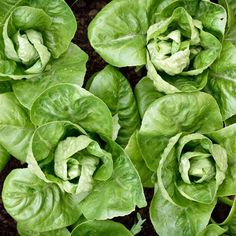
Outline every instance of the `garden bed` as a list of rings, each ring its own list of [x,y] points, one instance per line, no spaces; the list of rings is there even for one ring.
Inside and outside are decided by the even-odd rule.
[[[94,73],[99,71],[105,67],[106,63],[94,50],[90,45],[87,36],[87,28],[89,24],[95,15],[110,1],[108,0],[89,0],[91,1],[83,0],[76,1],[72,0],[67,0],[68,4],[71,8],[76,17],[78,24],[78,28],[75,36],[73,42],[75,43],[88,54],[89,58],[87,65],[87,71],[85,81],[87,81]],[[148,205],[147,207],[142,209],[138,209],[134,212],[127,216],[115,218],[114,220],[123,224],[129,229],[137,222],[137,211],[141,214],[142,218],[147,220],[144,222],[142,231],[136,235],[145,236],[153,236],[157,235],[151,223],[149,216],[149,206],[153,196],[153,189],[145,189],[145,194]],[[0,199],[0,235],[8,236],[13,235],[17,235],[16,224],[14,220],[7,214],[3,207],[2,201]],[[132,87],[133,88],[142,77],[146,75],[146,71],[145,68],[135,72],[133,68],[122,68],[120,70],[129,81]],[[0,176],[0,191],[2,191],[3,182],[7,175],[14,169],[23,167],[20,162],[15,159],[12,159],[1,173]],[[222,222],[227,214],[229,210],[226,206],[221,204],[217,206],[213,213],[214,219],[218,222]]]

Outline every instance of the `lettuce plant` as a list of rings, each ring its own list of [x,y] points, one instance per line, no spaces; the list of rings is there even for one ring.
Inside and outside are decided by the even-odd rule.
[[[59,229],[74,223],[79,218],[77,207],[87,219],[102,220],[128,214],[134,210],[135,206],[144,207],[146,204],[139,176],[124,150],[112,140],[113,127],[111,114],[104,102],[87,91],[78,86],[70,84],[60,84],[46,90],[35,100],[30,111],[30,119],[34,128],[29,134],[31,139],[27,138],[28,152],[26,160],[29,168],[18,171],[22,174],[13,174],[19,170],[12,172],[4,184],[3,197],[4,206],[11,216],[18,221],[18,226],[25,230],[42,231],[50,231]],[[67,202],[66,198],[72,199],[70,211],[74,208],[77,218],[72,215],[67,220],[67,206],[62,203]],[[17,194],[13,192],[15,183],[20,183]],[[28,183],[24,178],[29,175],[36,175],[30,178]],[[35,202],[39,200],[43,203],[42,208]],[[58,221],[51,221],[57,218],[57,214],[61,215]],[[53,208],[56,213],[47,215]],[[38,184],[31,186],[35,180]],[[6,127],[5,132],[12,129]],[[35,193],[28,196],[29,191]],[[45,194],[44,189],[49,189]],[[18,200],[19,206],[15,207]],[[65,219],[63,220],[65,210]]]
[[[224,35],[227,16],[226,11],[222,6],[213,3],[209,1],[183,1],[179,0],[161,1],[130,1],[114,0],[103,9],[95,18],[92,22],[89,28],[89,36],[91,44],[102,57],[111,64],[119,67],[128,66],[138,66],[146,64],[150,78],[154,81],[157,88],[160,92],[170,93],[182,91],[190,91],[202,89],[206,85],[207,79],[207,72],[205,72],[221,53],[221,41]]]
[[[0,15],[0,39],[1,44],[0,51],[0,59],[1,69],[0,73],[1,79],[6,79],[8,77],[15,79],[29,78],[37,74],[42,73],[46,68],[50,60],[56,59],[67,50],[76,30],[76,21],[72,12],[63,0],[52,1],[4,1],[1,6]]]
[[[164,96],[157,99],[150,104],[145,110],[140,130],[136,135],[133,143],[133,147],[130,143],[128,147],[132,159],[137,167],[142,166],[139,172],[142,179],[147,179],[147,173],[142,165],[136,163],[145,163],[150,173],[152,180],[155,185],[155,193],[150,208],[150,213],[152,222],[156,230],[159,235],[196,235],[205,229],[209,221],[218,197],[222,197],[235,195],[235,171],[236,167],[235,162],[235,136],[236,128],[235,124],[224,128],[221,114],[218,106],[215,100],[209,95],[204,93],[196,92],[194,93],[182,93]],[[147,101],[146,96],[137,98]],[[149,104],[146,102],[140,102],[140,104]]]
[[[0,93],[13,90],[21,104],[29,109],[34,101],[43,91],[49,87],[63,82],[72,83],[82,86],[86,69],[85,65],[88,59],[87,54],[81,50],[78,46],[71,43],[77,28],[76,20],[71,10],[64,0],[48,1],[25,1],[4,1],[1,6],[0,13]],[[25,81],[21,79],[31,79]]]
[[[236,45],[235,40],[236,36],[235,23],[236,7],[233,0],[220,0],[218,4],[207,0],[191,0],[187,1],[179,0],[163,0],[159,1],[151,0],[140,0],[136,1],[132,0],[127,1],[123,0],[113,0],[96,15],[89,27],[88,34],[91,44],[104,60],[113,65],[118,67],[146,65],[148,76],[153,82],[155,87],[159,92],[167,94],[179,92],[191,92],[204,89],[207,92],[212,94],[218,103],[224,120],[231,118],[236,114],[235,97],[233,92],[235,85],[235,61]]]
[[[122,74],[119,70],[109,65],[102,70],[94,75],[88,82],[86,88],[92,93],[96,96],[103,100],[111,111],[113,118],[113,124],[115,128],[113,134],[113,139],[122,146],[126,146],[130,137],[136,129],[139,129],[140,125],[140,119],[135,98],[130,85],[126,78]]]

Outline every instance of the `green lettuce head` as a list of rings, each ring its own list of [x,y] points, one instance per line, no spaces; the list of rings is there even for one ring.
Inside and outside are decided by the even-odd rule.
[[[30,111],[26,112],[19,104],[13,93],[7,93],[0,95],[4,102],[8,102],[9,106],[3,106],[1,135],[5,138],[5,143],[0,140],[0,144],[10,153],[22,153],[19,159],[27,162],[28,168],[12,171],[5,181],[3,189],[3,201],[6,211],[18,222],[18,228],[26,231],[41,232],[50,231],[55,234],[57,230],[75,223],[82,213],[89,220],[103,220],[128,214],[134,210],[136,206],[145,207],[146,203],[140,178],[128,156],[120,146],[112,140],[113,128],[112,115],[104,102],[79,86],[65,83],[53,86],[43,92],[33,103]],[[8,148],[11,143],[16,144],[13,150]],[[11,117],[16,118],[10,122]]]
[[[113,0],[98,13],[89,26],[88,31],[88,35],[90,42],[93,47],[101,56],[106,61],[110,64],[118,67],[135,66],[141,66],[146,65],[148,76],[151,80],[156,90],[165,94],[170,94],[178,92],[189,92],[198,91],[203,89],[214,97],[219,105],[224,121],[230,119],[227,123],[231,123],[235,120],[236,110],[236,102],[234,90],[236,83],[236,78],[235,74],[236,66],[236,23],[235,19],[236,15],[236,6],[234,0],[221,0],[217,1],[203,0],[128,0]]]
[[[60,57],[67,50],[76,30],[76,21],[71,10],[63,0],[49,1],[29,1],[6,1],[1,5],[0,16],[0,63],[1,67],[0,72],[0,80],[4,80],[8,78],[17,79],[30,78],[41,73],[46,70],[50,70],[50,62]]]
[[[236,126],[232,125],[224,128],[221,114],[218,106],[214,98],[205,93],[197,92],[191,93],[179,93],[163,96],[150,103],[150,97],[143,96],[138,98],[139,107],[144,110],[142,123],[140,128],[133,141],[129,143],[128,148],[131,158],[138,170],[145,185],[150,186],[150,181],[146,182],[148,176],[155,186],[155,192],[150,209],[151,220],[156,230],[159,235],[184,235],[188,236],[196,235],[206,228],[218,198],[233,195],[235,195],[235,181],[236,177],[235,172],[236,168],[235,161]],[[142,83],[148,82],[145,78]],[[146,169],[142,166],[146,164]]]
[[[188,92],[200,90],[206,86],[208,75],[207,70],[220,55],[222,47],[222,42],[225,32],[227,17],[227,12],[221,5],[213,3],[209,1],[191,0],[187,1],[177,0],[158,1],[150,0],[127,1],[123,0],[118,1],[114,0],[103,9],[95,18],[89,26],[89,38],[92,45],[95,49],[107,62],[118,67],[147,65],[148,75],[153,81],[158,91],[168,93],[166,94],[183,91]]]
[[[162,71],[171,76],[177,75],[190,76],[199,75],[213,63],[219,55],[221,51],[221,43],[217,37],[218,35],[221,39],[223,36],[226,20],[226,14],[224,10],[221,6],[213,4],[207,1],[203,1],[198,5],[190,1],[189,6],[187,5],[185,8],[181,6],[181,2],[176,2],[163,9],[160,13],[155,16],[155,23],[150,26],[147,32],[147,46],[150,59],[157,71],[162,72]],[[202,14],[207,14],[209,10],[210,7],[214,16],[212,20],[214,26],[210,26],[208,22],[203,18]]]

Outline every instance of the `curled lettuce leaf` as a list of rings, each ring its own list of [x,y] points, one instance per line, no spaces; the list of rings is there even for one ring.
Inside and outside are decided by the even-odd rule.
[[[230,42],[223,42],[223,47],[220,58],[212,65],[209,74],[209,78],[208,83],[206,87],[206,91],[214,97],[218,103],[224,120],[226,120],[230,118],[236,114],[235,97],[234,93],[234,89],[236,82],[236,76],[235,72],[236,64],[236,47]]]
[[[24,162],[26,158],[30,140],[35,128],[31,121],[27,112],[21,105],[17,100],[14,94],[12,92],[0,94],[0,108],[1,112],[0,117],[0,145],[9,153],[16,158]]]
[[[157,4],[155,0],[128,0],[130,1],[122,0],[117,1],[113,1],[108,4],[98,13],[89,26],[88,31],[88,36],[91,44],[96,51],[110,64],[117,67],[144,65],[146,60],[146,35],[155,6]]]
[[[65,227],[71,225],[77,220],[79,212],[78,196],[69,194],[62,190],[57,184],[51,183],[47,183],[36,176],[28,169],[15,169],[7,177],[4,183],[2,196],[5,209],[18,222],[18,226],[21,228],[39,232],[49,231]]]
[[[208,204],[200,204],[196,202],[189,201],[185,199],[182,199],[179,205],[174,204],[169,201],[164,197],[158,188],[152,200],[150,208],[150,215],[152,223],[156,231],[160,235],[166,235],[168,234],[185,236],[189,235],[195,235],[205,229],[209,221],[212,212],[216,203]],[[167,188],[170,186],[166,186]]]
[[[138,106],[139,112],[142,119],[143,117],[145,112],[151,103],[155,101],[157,99],[165,95],[159,92],[158,92],[154,85],[152,80],[147,77],[143,77],[138,83],[135,88],[135,94]]]
[[[110,112],[105,103],[84,89],[78,86],[70,84],[60,84],[50,88],[45,91],[37,98],[33,104],[30,112],[31,120],[34,124],[39,126],[52,121],[71,121],[71,122],[79,125],[88,132],[92,132],[112,138],[112,117]]]
[[[236,6],[235,1],[231,0],[219,0],[219,3],[226,9],[228,14],[227,27],[226,31],[225,40],[230,42],[236,45],[236,37],[235,39],[236,33],[236,23],[235,19],[236,11]]]
[[[118,236],[132,236],[133,234],[121,224],[119,223],[108,220],[104,221],[98,221],[95,220],[91,221],[87,221],[80,224],[72,231],[71,236],[93,236],[94,234],[94,232],[96,232],[96,236],[104,236],[102,235],[111,236],[115,235]]]
[[[142,183],[143,186],[149,188],[154,187],[154,183],[152,181],[152,177],[154,173],[147,167],[143,158],[142,157],[141,149],[138,143],[138,141],[137,137],[138,133],[136,132],[134,132],[130,139],[128,144],[125,149],[125,150],[138,172],[141,179]]]

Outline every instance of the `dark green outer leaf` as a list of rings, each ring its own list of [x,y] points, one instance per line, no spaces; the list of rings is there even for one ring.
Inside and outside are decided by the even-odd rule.
[[[42,92],[51,87],[58,84],[63,83],[68,83],[75,84],[81,86],[83,85],[86,69],[86,65],[88,58],[87,54],[77,46],[71,43],[71,44],[67,51],[63,54],[57,60],[53,61],[50,66],[50,70],[37,77],[24,81],[16,81],[13,85],[13,89],[16,96],[22,105],[29,109],[30,109],[34,101]]]
[[[37,177],[28,169],[14,169],[7,177],[4,183],[2,196],[4,205],[5,208],[8,212],[18,223],[20,228],[26,228],[34,231],[43,232],[61,228],[68,226],[74,223],[77,219],[80,211],[78,201],[76,195],[67,194],[60,189],[58,185],[50,183],[47,183]]]
[[[196,234],[204,229],[208,223],[213,209],[216,203],[208,205],[200,204],[193,202],[189,203],[186,207],[177,206],[166,200],[161,194],[160,190],[157,190],[151,203],[150,210],[150,214],[152,223],[156,231],[160,236],[164,236],[168,235],[173,236],[192,236]]]
[[[10,82],[8,81],[1,81],[0,84],[0,95],[2,93],[11,92],[12,91],[12,87]]]
[[[99,220],[109,219],[118,216],[123,216],[128,214],[134,210],[136,205],[141,208],[146,206],[146,202],[142,187],[142,185],[138,174],[129,158],[122,148],[114,142],[110,140],[107,140],[108,144],[107,151],[111,153],[113,158],[114,168],[112,177],[107,181],[103,183],[95,182],[93,192],[89,195],[81,203],[81,209],[85,217],[90,220],[94,219]]]
[[[101,135],[104,135],[108,137],[112,137],[112,119],[111,114],[105,103],[84,89],[78,86],[70,84],[60,84],[50,88],[42,93],[36,100],[32,106],[31,113],[31,118],[32,122],[36,125],[41,125],[47,123],[51,121],[71,121],[71,122],[79,125],[87,131],[90,132],[95,132]]]
[[[118,122],[121,127],[120,127],[116,141],[119,145],[126,146],[130,137],[136,129],[138,129],[140,125],[140,120],[136,103],[132,89],[129,83],[125,77],[116,69],[108,64],[103,70],[99,72],[93,77],[92,77],[88,83],[87,89],[96,96],[103,100],[111,111],[112,115],[118,114]]]
[[[138,83],[135,88],[135,94],[137,101],[139,112],[141,117],[143,118],[145,112],[151,103],[155,101],[157,99],[165,95],[159,92],[158,92],[153,84],[152,80],[151,80],[147,77],[143,77]]]
[[[217,104],[213,97],[205,93],[200,92],[192,93],[191,94],[185,93],[167,95],[163,97],[158,99],[149,106],[143,118],[140,133],[144,134],[144,133],[148,134],[152,136],[171,136],[176,134],[180,132],[195,132],[206,133],[222,128],[222,118]]]
[[[225,120],[236,114],[236,103],[235,94],[234,90],[236,85],[236,47],[232,43],[224,41],[223,45],[222,52],[219,58],[211,67],[209,74],[208,83],[206,89],[207,92],[211,93],[216,100],[219,105],[224,120]]]
[[[131,137],[127,146],[125,150],[138,172],[141,179],[142,183],[144,187],[148,187],[150,188],[154,186],[154,185],[151,180],[152,178],[153,172],[148,169],[144,160],[143,160],[139,145],[138,144],[137,136],[137,132],[134,132],[134,133]]]
[[[93,220],[95,221],[87,221],[79,225],[72,231],[71,236],[115,236],[132,236],[133,234],[122,225],[122,224],[108,220],[104,221],[99,221]]]
[[[0,172],[4,169],[7,163],[10,159],[10,155],[0,144]]]
[[[30,120],[28,115],[26,111],[24,110],[15,97],[13,93],[5,93],[0,95],[0,111],[1,109],[0,118],[0,144],[12,155],[16,158],[22,161],[25,161],[26,157],[31,136],[34,131],[34,127]]]
[[[116,0],[111,2],[100,11],[90,24],[88,30],[88,35],[90,42],[93,47],[100,55],[100,56],[110,64],[118,67],[142,65],[146,64],[146,33],[149,26],[149,23],[155,9],[158,4],[155,0]]]

